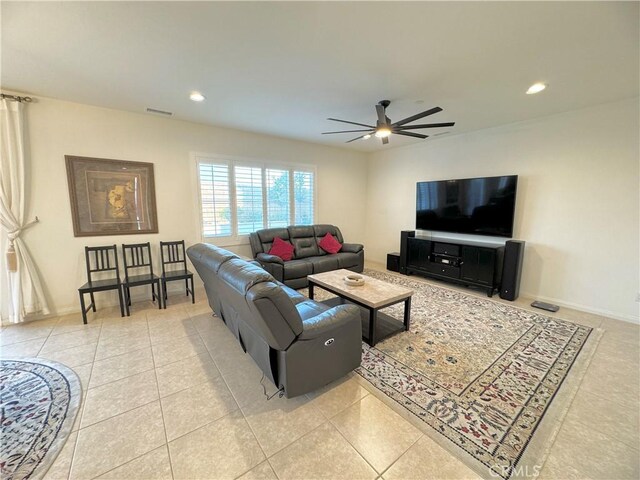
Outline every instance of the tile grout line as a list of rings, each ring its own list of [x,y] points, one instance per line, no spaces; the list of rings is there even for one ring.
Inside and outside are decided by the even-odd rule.
[[[409,450],[415,445],[424,437],[427,435],[419,431],[420,434],[418,438],[397,458],[386,468],[381,472],[379,474],[380,478],[381,477],[386,473],[405,455],[406,455]]]
[[[165,439],[165,443],[167,451],[169,461],[169,465],[172,479],[175,478],[173,469],[173,465],[167,432],[163,408],[162,403],[162,399],[160,394],[158,377],[157,370],[155,363],[155,356],[153,352],[153,348],[151,348],[151,353],[153,368],[156,384],[156,388],[158,395],[158,401],[160,409],[163,426],[163,431]],[[150,329],[149,324],[148,317],[146,317],[147,331],[150,337]]]
[[[264,457],[264,460],[253,466],[246,471],[234,478],[239,478],[254,468],[259,465],[264,461],[268,461],[268,457],[265,452],[252,427],[238,402],[238,401],[230,388],[223,374],[218,367],[218,365],[215,360],[212,356],[206,343],[202,337],[200,330],[196,325],[196,330],[199,336],[204,344],[208,354],[214,364],[218,370],[227,390],[230,392],[239,411],[242,416],[244,421],[248,427],[251,432],[256,443],[260,449]],[[275,471],[269,462],[271,469],[275,472]],[[218,318],[214,313],[213,317]],[[218,319],[221,321],[223,319]]]
[[[272,457],[284,450],[299,440],[312,431],[326,423],[331,423],[329,418],[318,408],[311,405],[312,408],[319,413],[324,420],[322,423],[308,432],[296,438],[292,441],[286,445],[277,450],[270,455],[266,455],[266,452],[263,451],[267,460]],[[246,416],[242,407],[239,407],[242,413],[246,421]],[[255,433],[248,420],[247,423],[254,434],[257,440]],[[306,403],[310,403],[312,400],[308,398],[305,393],[307,399]],[[261,447],[259,440],[258,439],[258,443]],[[251,405],[250,403],[247,407]]]
[[[81,407],[78,412],[79,418],[77,419],[78,423],[78,429],[76,432],[76,437],[73,448],[73,451],[69,468],[68,478],[70,478],[74,466],[80,433],[82,429],[82,421],[87,400],[89,388],[90,381],[93,370],[93,366],[95,362],[95,357],[97,350],[97,343],[96,345],[96,352],[94,352],[94,360],[91,364],[86,390],[87,391],[86,395],[82,395],[81,402]],[[98,337],[98,341],[100,337],[102,332],[102,326],[101,331]]]
[[[602,435],[606,437],[611,441],[612,440],[616,442],[620,443],[632,449],[637,452],[640,452],[640,447],[638,444],[632,445],[629,444],[618,437],[614,437],[609,434],[604,432],[600,430],[592,424],[587,424],[580,420],[576,419],[574,421],[587,428],[587,429],[591,429],[595,430]],[[562,421],[561,427],[565,425],[565,421]],[[556,439],[557,441],[557,436]],[[555,440],[554,443],[555,445]]]
[[[166,428],[164,424],[164,418],[157,380],[157,373],[156,376],[156,385],[158,393],[158,399],[153,400],[128,410],[118,413],[118,414],[102,420],[83,428],[88,428],[112,419],[134,410],[151,404],[157,401],[161,410],[161,412],[163,423],[163,429],[165,433],[165,443],[155,448],[133,458],[124,463],[120,464],[109,470],[101,473],[93,478],[96,478],[134,461],[151,452],[165,446],[167,450],[172,477],[173,479],[173,468],[171,462],[170,453],[166,433]],[[99,387],[113,383],[114,383],[120,380],[151,371],[151,369],[132,375],[130,375],[121,379],[101,385]],[[147,323],[147,331],[148,329],[148,322],[144,321]],[[152,355],[152,362],[153,360],[153,353]],[[155,371],[155,368],[151,368]]]
[[[353,448],[357,455],[359,455],[370,467],[376,474],[376,478],[380,477],[382,474],[378,472],[376,468],[370,463],[358,449],[355,445],[352,444],[340,430],[341,429],[337,428],[330,420],[328,422],[349,445]]]

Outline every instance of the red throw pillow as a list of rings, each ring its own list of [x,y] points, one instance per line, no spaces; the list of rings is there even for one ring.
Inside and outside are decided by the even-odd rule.
[[[342,247],[342,245],[334,236],[329,233],[327,233],[321,240],[318,244],[324,251],[330,254],[335,254],[339,252]]]
[[[271,248],[268,254],[280,257],[284,261],[288,261],[292,259],[294,251],[294,246],[289,242],[283,240],[279,237],[275,237]]]

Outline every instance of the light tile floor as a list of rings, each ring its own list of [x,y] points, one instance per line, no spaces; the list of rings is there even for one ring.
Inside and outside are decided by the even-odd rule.
[[[202,290],[197,292],[199,302],[192,306],[185,297],[170,297],[168,310],[160,311],[150,302],[134,304],[131,317],[122,319],[114,307],[90,315],[90,325],[83,325],[78,314],[1,328],[0,335],[1,356],[38,356],[58,361],[74,368],[83,383],[84,401],[70,438],[45,479],[185,479],[228,478],[257,479],[458,479],[479,478],[475,473],[371,393],[370,386],[352,374],[314,393],[290,400],[276,397],[266,402],[260,383],[261,373],[220,320],[212,316]],[[638,326],[564,308],[556,316],[606,330],[539,477],[545,479],[593,478],[604,479],[636,479],[640,476],[639,461],[640,336]],[[531,299],[520,299],[515,304],[527,309]],[[484,294],[464,289],[468,294]],[[384,268],[371,263],[370,268]]]

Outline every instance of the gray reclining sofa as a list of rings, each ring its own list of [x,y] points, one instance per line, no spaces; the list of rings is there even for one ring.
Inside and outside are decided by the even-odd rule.
[[[222,319],[237,339],[244,351],[250,355],[268,378],[289,398],[315,390],[343,376],[359,366],[361,361],[361,324],[359,308],[353,305],[340,305],[332,308],[311,300],[277,281],[267,272],[253,262],[247,262],[228,251],[209,244],[197,244],[188,248],[187,254],[204,283],[209,303],[215,314]]]
[[[356,272],[362,272],[364,268],[364,245],[345,243],[339,228],[333,225],[312,225],[310,226],[291,226],[284,228],[275,228],[259,230],[250,234],[249,238],[253,256],[261,265],[279,281],[292,288],[303,288],[308,286],[307,275],[340,269],[347,269]],[[295,250],[293,259],[285,262],[279,257],[268,254],[276,236],[293,244]],[[328,254],[317,245],[327,233],[331,233],[342,244],[342,249],[337,254]]]

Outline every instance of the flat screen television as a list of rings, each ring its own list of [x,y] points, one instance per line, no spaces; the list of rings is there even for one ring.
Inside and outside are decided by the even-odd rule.
[[[514,220],[517,184],[518,175],[421,182],[417,182],[416,219],[416,229],[493,236],[512,237]]]

